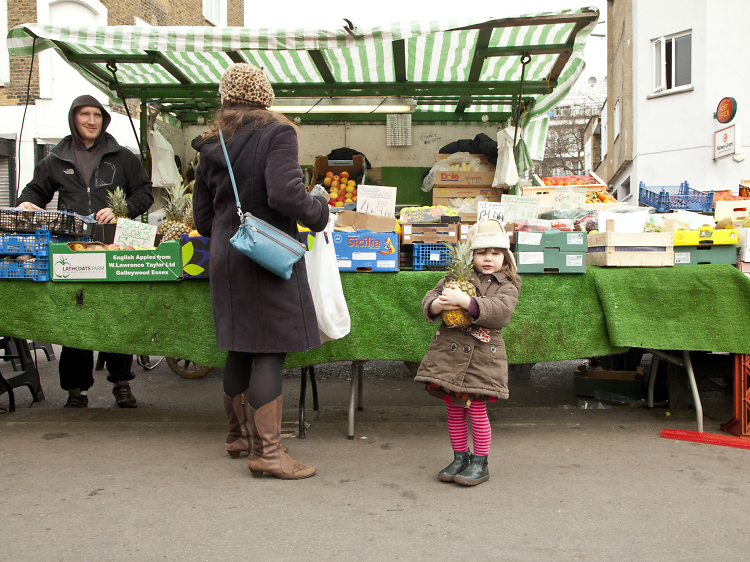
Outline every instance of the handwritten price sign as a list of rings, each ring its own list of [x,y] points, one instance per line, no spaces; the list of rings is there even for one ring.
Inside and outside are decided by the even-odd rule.
[[[478,201],[478,211],[477,220],[496,219],[503,223],[504,223],[504,204],[500,202]]]
[[[388,217],[395,218],[396,187],[381,186],[359,185],[357,193],[357,211],[363,213],[378,215]]]
[[[578,209],[584,206],[587,192],[586,188],[578,188],[570,186],[557,186],[555,194],[555,207],[561,209]]]
[[[129,246],[138,247],[153,247],[158,227],[152,225],[121,218],[117,220],[117,225],[113,242],[121,247]]]
[[[504,219],[506,223],[516,222],[525,219],[536,219],[538,215],[540,203],[540,197],[528,197],[504,194],[501,199],[504,209]]]

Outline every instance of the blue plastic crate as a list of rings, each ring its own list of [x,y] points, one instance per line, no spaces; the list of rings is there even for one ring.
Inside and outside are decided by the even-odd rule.
[[[0,233],[0,255],[19,255],[28,254],[36,256],[48,256],[49,252],[50,234],[48,230],[39,230],[32,234]]]
[[[446,266],[451,263],[451,252],[444,244],[413,244],[413,264],[412,269],[415,271],[420,271],[427,266]]]
[[[88,236],[59,235],[51,234],[49,239],[49,243],[58,243],[81,242],[93,242],[95,238]]]
[[[681,209],[690,211],[711,213],[713,206],[713,190],[705,193],[690,188],[687,181],[683,182],[678,186],[646,186],[641,180],[639,188],[639,202],[654,208],[659,212],[663,213]]]
[[[0,279],[28,280],[37,281],[49,281],[49,259],[46,257],[39,257],[31,259],[20,260],[6,256],[5,258],[0,259]]]

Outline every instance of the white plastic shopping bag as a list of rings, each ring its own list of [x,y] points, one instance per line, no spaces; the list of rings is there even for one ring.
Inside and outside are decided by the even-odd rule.
[[[175,185],[183,183],[181,177],[174,159],[174,151],[168,140],[156,129],[148,132],[148,145],[151,152],[152,166],[151,180],[154,186],[161,187],[165,187],[168,185]]]
[[[316,234],[313,249],[305,255],[308,279],[312,295],[322,342],[340,339],[349,333],[351,326],[350,317],[341,282],[333,241],[333,223],[329,223],[325,230]]]
[[[498,156],[494,180],[492,186],[495,187],[506,187],[515,185],[519,180],[514,154],[513,145],[513,141],[515,133],[515,127],[510,126],[498,132]]]

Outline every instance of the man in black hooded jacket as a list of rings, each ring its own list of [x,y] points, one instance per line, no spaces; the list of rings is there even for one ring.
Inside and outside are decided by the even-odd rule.
[[[121,146],[106,130],[111,121],[111,116],[93,96],[85,95],[75,99],[71,106],[68,118],[71,135],[67,136],[35,167],[33,180],[24,188],[18,200],[18,209],[43,209],[58,192],[58,208],[72,211],[84,216],[93,215],[99,222],[108,223],[114,219],[114,214],[108,206],[108,194],[119,186],[125,191],[129,218],[135,218],[147,211],[153,202],[152,184],[136,156],[126,148]],[[64,407],[88,407],[87,391],[94,383],[93,374],[94,364],[93,351],[63,346],[59,361],[60,386],[70,394]],[[134,377],[132,370],[132,355],[108,353],[106,357],[108,380],[114,384],[113,394],[119,407],[137,407],[137,402],[128,384]]]

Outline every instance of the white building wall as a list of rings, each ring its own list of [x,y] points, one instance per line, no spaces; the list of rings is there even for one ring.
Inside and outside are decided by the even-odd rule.
[[[725,127],[712,117],[722,97],[730,96],[736,98],[739,109],[733,123],[745,125],[738,141],[750,157],[750,74],[742,69],[743,53],[747,52],[747,23],[750,19],[750,4],[742,0],[661,0],[657,3],[647,0],[633,0],[633,108],[634,114],[633,165],[612,180],[618,186],[630,172],[632,189],[637,190],[640,180],[650,186],[676,185],[687,180],[691,187],[700,190],[732,189],[736,193],[740,178],[750,178],[750,159],[737,164],[731,156],[713,161],[713,132]],[[691,91],[670,94],[652,97],[652,39],[692,29]]]

